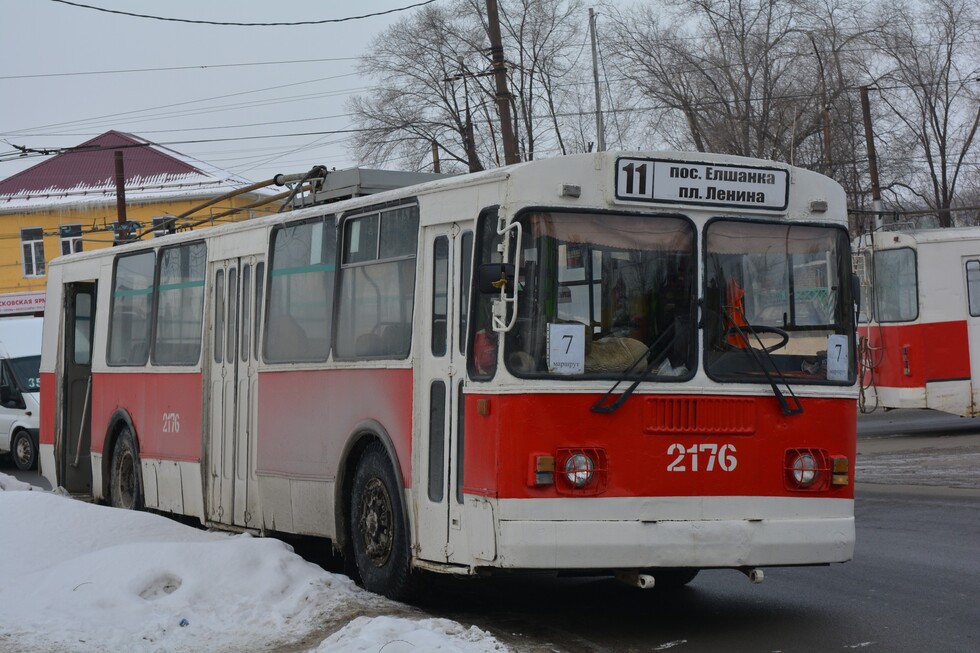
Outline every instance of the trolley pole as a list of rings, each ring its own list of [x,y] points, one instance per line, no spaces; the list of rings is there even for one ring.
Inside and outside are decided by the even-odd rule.
[[[503,142],[506,166],[520,162],[518,154],[513,126],[511,119],[510,106],[511,96],[507,86],[506,71],[500,30],[498,9],[496,0],[487,0],[488,21],[489,35],[491,46],[491,58],[496,88],[496,98],[501,125],[501,135]]]

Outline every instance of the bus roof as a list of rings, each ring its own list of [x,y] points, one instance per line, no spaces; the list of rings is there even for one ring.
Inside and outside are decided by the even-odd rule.
[[[555,204],[578,208],[607,205],[608,201],[625,210],[650,209],[650,205],[626,199],[613,198],[615,162],[621,158],[657,159],[662,161],[720,166],[764,167],[770,170],[784,171],[795,182],[806,179],[807,196],[794,196],[791,203],[782,210],[770,208],[690,206],[690,210],[709,211],[728,214],[757,213],[780,216],[789,221],[811,219],[814,210],[825,211],[829,203],[832,213],[840,213],[835,219],[846,226],[843,189],[832,180],[818,173],[780,162],[700,152],[658,151],[608,151],[563,156],[520,163],[479,172],[445,177],[417,184],[329,203],[298,208],[290,211],[161,237],[158,243],[142,240],[112,248],[72,254],[52,260],[48,267],[61,265],[66,262],[114,255],[131,247],[135,249],[196,239],[250,229],[261,229],[288,219],[346,213],[410,198],[420,198],[440,192],[498,184],[506,185],[491,203],[504,201],[520,203],[524,200],[541,203],[543,188],[553,190]],[[561,195],[565,186],[577,189],[582,195],[570,195],[574,200]],[[534,176],[524,177],[521,171],[534,169]],[[580,186],[584,181],[591,181],[590,187]],[[821,203],[824,209],[812,209]]]

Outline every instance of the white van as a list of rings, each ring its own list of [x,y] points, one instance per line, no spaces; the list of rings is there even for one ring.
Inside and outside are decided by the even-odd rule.
[[[9,452],[17,468],[23,470],[34,468],[37,462],[39,423],[39,403],[40,383],[39,372],[43,318],[23,317],[0,318],[0,453]]]

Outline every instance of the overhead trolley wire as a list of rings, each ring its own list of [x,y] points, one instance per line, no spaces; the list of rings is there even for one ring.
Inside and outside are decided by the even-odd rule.
[[[50,1],[75,7],[113,14],[131,17],[171,22],[220,26],[255,27],[304,26],[340,23],[386,15],[409,10],[434,3],[437,0],[428,0],[407,6],[368,14],[339,18],[304,21],[276,22],[258,22],[254,23],[222,21],[214,21],[166,17],[115,10],[66,0],[52,0]]]

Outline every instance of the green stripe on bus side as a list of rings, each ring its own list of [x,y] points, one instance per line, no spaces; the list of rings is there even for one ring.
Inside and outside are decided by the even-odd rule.
[[[203,287],[205,283],[203,279],[199,280],[159,285],[159,290],[164,291],[177,290],[190,288]]]
[[[336,266],[333,264],[316,264],[312,265],[287,268],[274,269],[271,274],[272,277],[317,272],[332,272],[336,271]]]
[[[113,297],[124,297],[146,295],[150,295],[153,291],[152,287],[141,289],[119,290],[113,291]]]

